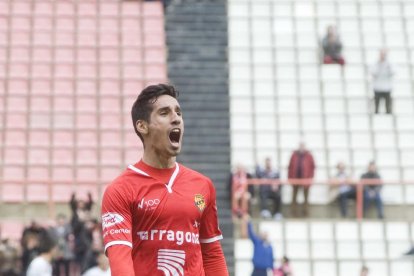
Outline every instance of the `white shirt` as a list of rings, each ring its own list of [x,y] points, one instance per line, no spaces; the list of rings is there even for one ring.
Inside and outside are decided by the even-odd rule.
[[[111,276],[111,273],[109,268],[105,271],[101,270],[99,267],[95,266],[95,267],[89,269],[81,276]]]
[[[30,264],[27,271],[26,276],[52,276],[52,266],[44,257],[40,256],[39,256],[35,258],[34,258]]]
[[[384,62],[379,62],[372,67],[371,72],[371,73],[373,77],[373,87],[374,91],[385,92],[391,92],[392,88],[392,79],[395,72],[394,70],[388,61],[382,61]]]

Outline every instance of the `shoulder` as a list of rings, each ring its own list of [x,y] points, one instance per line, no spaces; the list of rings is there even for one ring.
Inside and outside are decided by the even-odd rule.
[[[208,177],[199,172],[189,168],[179,163],[181,175],[183,178],[187,178],[189,180],[196,180],[199,182],[212,183],[211,179]]]
[[[133,189],[137,182],[141,183],[145,183],[148,179],[148,177],[143,175],[141,175],[128,168],[127,168],[107,186],[107,191],[127,190],[132,189]]]

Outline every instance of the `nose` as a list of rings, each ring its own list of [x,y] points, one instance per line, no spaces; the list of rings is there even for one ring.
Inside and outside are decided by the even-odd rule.
[[[182,117],[178,115],[178,114],[174,112],[173,114],[172,123],[173,125],[177,125],[181,124],[182,120]]]

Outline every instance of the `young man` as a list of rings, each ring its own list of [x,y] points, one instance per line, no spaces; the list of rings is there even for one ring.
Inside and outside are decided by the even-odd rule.
[[[43,230],[39,235],[39,243],[38,247],[39,255],[31,261],[27,271],[26,276],[52,276],[52,262],[58,251],[57,244],[57,240],[47,230]]]
[[[102,206],[102,218],[105,249],[110,261],[111,273],[114,276],[153,275],[182,275],[201,276],[206,275],[223,276],[228,274],[224,257],[219,241],[222,237],[218,224],[215,189],[210,179],[176,162],[176,156],[180,153],[184,129],[184,123],[180,106],[177,100],[178,93],[173,86],[162,84],[149,86],[142,91],[133,105],[131,113],[135,131],[143,142],[144,153],[141,161],[128,167],[107,189],[104,195]]]

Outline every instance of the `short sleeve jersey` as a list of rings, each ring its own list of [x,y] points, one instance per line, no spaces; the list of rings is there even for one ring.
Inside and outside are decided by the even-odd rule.
[[[132,253],[135,275],[183,275],[204,276],[203,264],[200,243],[210,243],[222,239],[222,235],[218,225],[215,189],[210,179],[176,162],[175,168],[163,170],[152,168],[141,161],[130,167],[110,184],[104,194],[102,206],[102,222],[105,250],[111,246],[128,246],[132,248]]]

